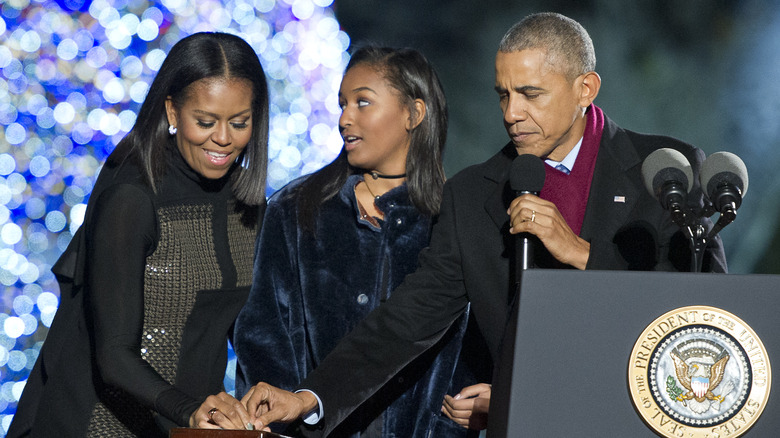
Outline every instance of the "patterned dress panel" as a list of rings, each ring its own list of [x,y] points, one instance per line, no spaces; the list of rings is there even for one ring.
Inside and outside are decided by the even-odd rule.
[[[182,205],[160,208],[158,214],[160,225],[160,237],[155,252],[147,258],[144,298],[144,329],[142,341],[142,356],[169,384],[174,384],[184,326],[193,308],[199,291],[217,289],[222,286],[221,273],[214,246],[212,224],[212,205]]]
[[[221,288],[222,279],[214,246],[212,225],[213,207],[209,204],[197,205],[181,205],[159,208],[157,212],[160,226],[160,237],[155,252],[147,258],[144,286],[144,319],[141,343],[141,355],[170,385],[175,383],[182,337],[185,323],[194,306],[198,291]],[[151,411],[138,403],[134,398],[115,388],[104,388],[101,395],[103,401],[95,405],[88,429],[87,437],[137,437],[146,433],[138,430],[129,430],[126,425],[154,425],[154,420]],[[121,413],[122,419],[117,418],[113,413]]]
[[[257,230],[255,225],[249,226],[244,225],[241,214],[236,211],[235,202],[231,202],[229,206],[229,211],[233,213],[228,214],[228,236],[230,249],[232,258],[235,264],[238,287],[247,287],[251,286],[252,280],[255,243]]]

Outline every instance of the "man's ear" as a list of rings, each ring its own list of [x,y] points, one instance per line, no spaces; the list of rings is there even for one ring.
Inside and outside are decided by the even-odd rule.
[[[169,95],[165,101],[166,117],[167,115],[168,124],[171,126],[178,127],[177,120],[177,113],[172,99]]]
[[[417,127],[425,118],[427,109],[424,101],[418,98],[414,100],[413,104],[414,108],[414,113],[410,115],[407,125],[407,131],[410,131]]]
[[[584,108],[588,107],[595,99],[600,89],[601,81],[600,76],[595,71],[591,71],[580,76],[577,80],[577,86],[579,87],[580,95],[580,106]]]

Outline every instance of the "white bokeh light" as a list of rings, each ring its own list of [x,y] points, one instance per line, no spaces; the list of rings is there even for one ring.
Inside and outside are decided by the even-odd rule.
[[[35,30],[26,31],[19,41],[21,49],[29,53],[35,52],[39,50],[41,45],[41,39],[39,34]]]
[[[21,318],[12,316],[7,318],[6,318],[3,324],[4,334],[10,338],[15,339],[22,335],[24,331],[25,326],[23,321]]]
[[[70,103],[66,102],[60,102],[55,106],[54,111],[54,117],[57,122],[61,124],[67,124],[72,122],[75,115],[75,111],[73,107]]]
[[[57,47],[57,54],[62,60],[69,61],[75,58],[78,54],[79,49],[77,43],[73,40],[68,38],[61,41]]]
[[[0,230],[0,239],[7,245],[11,246],[17,244],[21,239],[23,233],[21,227],[14,223],[5,223]]]
[[[124,99],[125,95],[125,91],[123,81],[117,77],[113,77],[105,83],[103,90],[103,96],[107,103],[116,103],[120,102]]]

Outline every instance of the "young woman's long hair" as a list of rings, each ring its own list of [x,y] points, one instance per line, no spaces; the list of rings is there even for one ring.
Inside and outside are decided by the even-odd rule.
[[[406,160],[406,181],[411,202],[423,214],[432,216],[438,213],[445,176],[442,164],[442,155],[446,139],[448,116],[445,96],[436,72],[426,58],[418,51],[411,49],[395,49],[383,47],[368,46],[359,49],[352,55],[345,72],[358,65],[368,65],[380,72],[390,85],[399,92],[402,100],[413,116],[416,112],[414,105],[415,98],[423,100],[426,106],[426,114],[421,123],[411,131],[410,145]],[[372,169],[358,169],[349,165],[346,152],[344,148],[336,159],[306,179],[293,194],[297,197],[299,222],[304,230],[314,231],[317,214],[322,203],[336,195],[351,174],[363,173]]]
[[[115,164],[129,157],[136,159],[151,189],[156,190],[164,173],[169,155],[176,152],[175,138],[168,133],[168,122],[165,110],[165,101],[170,96],[175,106],[179,107],[189,97],[190,85],[199,80],[209,78],[221,78],[244,79],[251,83],[253,92],[252,109],[252,137],[239,158],[241,164],[231,175],[232,188],[237,199],[249,205],[258,205],[265,201],[269,120],[269,107],[268,88],[264,71],[254,50],[242,39],[231,34],[203,32],[191,35],[177,42],[170,51],[151,85],[139,112],[134,127],[118,145],[116,153],[109,157],[109,163]]]

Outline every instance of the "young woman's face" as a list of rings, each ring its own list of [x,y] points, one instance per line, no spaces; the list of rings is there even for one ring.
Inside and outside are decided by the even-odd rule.
[[[369,65],[360,64],[349,69],[343,78],[339,93],[339,103],[342,109],[342,113],[339,119],[339,126],[349,163],[353,166],[386,174],[405,174],[406,158],[410,143],[410,132],[412,125],[409,109],[402,102],[398,91],[391,87],[381,73]]]
[[[224,176],[250,141],[252,133],[252,111],[251,104],[253,96],[251,82],[242,79],[208,78],[192,83],[186,99],[180,107],[175,107],[171,99],[166,100],[166,110],[169,123],[177,128],[176,141],[179,150],[185,160],[192,169],[205,178],[216,179]]]

